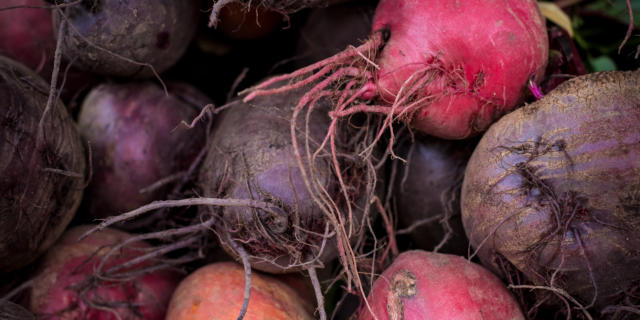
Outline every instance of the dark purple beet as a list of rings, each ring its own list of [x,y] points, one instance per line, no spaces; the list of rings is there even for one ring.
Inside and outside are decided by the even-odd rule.
[[[252,268],[273,273],[291,272],[305,268],[305,264],[314,265],[327,262],[337,256],[336,235],[328,237],[322,253],[320,249],[325,232],[335,231],[335,225],[330,224],[327,215],[313,199],[314,197],[322,201],[334,201],[336,205],[343,215],[346,230],[353,226],[353,240],[362,235],[362,199],[366,198],[367,189],[363,166],[340,156],[349,193],[354,206],[353,220],[349,223],[346,216],[345,202],[340,193],[337,179],[334,174],[327,148],[323,150],[310,167],[307,157],[303,156],[304,170],[314,169],[317,184],[326,191],[326,195],[313,187],[311,193],[306,186],[294,154],[290,127],[292,111],[303,91],[299,90],[288,93],[265,97],[250,103],[235,102],[218,118],[209,143],[209,148],[200,173],[200,183],[206,197],[222,197],[234,199],[253,199],[267,202],[273,205],[272,211],[242,207],[229,207],[221,209],[222,222],[219,228],[225,228],[237,242],[243,246],[251,256]],[[316,150],[327,132],[330,120],[327,114],[328,100],[320,100],[310,118],[308,131],[311,151]],[[298,144],[305,155],[305,115],[300,115],[296,127]],[[231,255],[239,256],[222,238],[224,247]],[[339,152],[343,150],[338,142]],[[313,262],[317,256],[319,261]]]
[[[393,190],[396,203],[400,229],[421,225],[409,233],[410,237],[416,248],[432,251],[442,243],[439,252],[466,255],[468,250],[468,243],[462,225],[460,210],[460,191],[466,163],[471,154],[475,141],[447,141],[435,138],[426,138],[405,146],[407,164],[399,167]],[[433,219],[428,224],[420,224],[427,219]]]
[[[633,319],[632,313],[607,313],[626,308],[634,311],[637,318],[640,277],[640,125],[640,71],[594,73],[566,81],[542,99],[506,115],[485,134],[468,163],[462,190],[462,212],[464,227],[473,247],[479,250],[479,256],[483,263],[518,283],[518,273],[524,275],[529,283],[563,289],[596,316],[604,318]]]
[[[42,132],[39,126],[47,103],[49,86],[43,79],[22,65],[0,55],[0,131],[0,273],[13,271],[31,262],[52,245],[55,240],[60,236],[74,215],[80,202],[85,181],[85,167],[86,161],[82,144],[74,123],[61,101],[55,101],[43,121]]]
[[[123,60],[115,54],[143,63],[151,64],[159,74],[176,63],[186,50],[197,28],[199,0],[183,0],[179,1],[169,0],[144,1],[136,0],[123,1],[115,0],[85,0],[79,5],[68,7],[65,12],[69,22],[63,41],[63,55],[76,66],[86,71],[107,75],[130,77],[134,76],[140,78],[154,76],[150,68]],[[57,28],[64,19],[54,9],[54,18]],[[112,54],[96,47],[109,50]]]
[[[93,217],[102,218],[135,209],[154,200],[164,199],[168,190],[168,185],[151,192],[142,193],[139,191],[162,179],[187,169],[204,145],[205,133],[205,126],[202,122],[191,129],[179,124],[184,120],[189,124],[199,113],[199,109],[207,103],[195,89],[182,85],[170,85],[170,96],[165,95],[161,87],[152,83],[130,83],[128,84],[103,84],[93,89],[85,99],[79,115],[79,126],[82,136],[90,142],[93,156],[93,176],[86,193],[85,201],[88,211]]]

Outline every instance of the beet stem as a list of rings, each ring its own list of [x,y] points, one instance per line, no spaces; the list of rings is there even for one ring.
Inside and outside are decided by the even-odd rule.
[[[535,98],[537,100],[541,99],[544,95],[542,91],[538,85],[534,82],[532,78],[528,80],[528,87],[530,91],[531,91]]]

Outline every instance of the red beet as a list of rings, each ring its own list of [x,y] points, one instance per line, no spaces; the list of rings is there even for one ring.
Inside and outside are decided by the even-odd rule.
[[[548,46],[545,25],[535,0],[487,1],[420,1],[384,0],[379,3],[373,22],[371,38],[358,48],[348,49],[337,55],[288,75],[273,78],[254,88],[244,101],[248,101],[259,95],[268,94],[302,86],[322,76],[328,76],[327,80],[315,86],[299,103],[301,108],[316,96],[331,93],[337,97],[345,95],[351,97],[335,107],[332,115],[336,117],[347,116],[360,111],[379,113],[405,120],[413,127],[429,134],[445,138],[460,139],[482,132],[496,119],[522,102],[528,79],[541,80],[546,65]],[[296,82],[273,89],[268,88],[276,81],[301,78]],[[370,100],[363,104],[362,99]]]
[[[182,121],[191,122],[199,113],[199,109],[210,101],[191,87],[183,85],[170,87],[171,94],[167,96],[160,86],[150,83],[130,83],[128,84],[103,84],[93,89],[86,98],[82,106],[78,119],[80,131],[83,137],[91,143],[93,158],[93,175],[85,196],[86,208],[93,217],[102,218],[135,209],[154,200],[164,199],[169,189],[170,184],[142,194],[141,190],[163,179],[187,169],[204,145],[205,139],[205,126],[201,123],[190,129],[180,123]]]
[[[602,318],[629,319],[637,317],[640,274],[640,149],[640,71],[595,73],[575,78],[562,84],[544,98],[511,113],[492,126],[480,142],[468,164],[462,191],[462,211],[464,227],[472,245],[485,265],[501,273],[515,284],[531,284],[540,286],[540,302],[562,298],[573,307],[580,305]],[[567,294],[554,296],[552,289],[561,289]],[[568,299],[567,295],[574,297],[577,304]],[[571,312],[566,307],[558,309]]]
[[[114,245],[131,238],[132,235],[112,229],[105,229],[78,242],[78,238],[94,226],[80,226],[69,230],[47,254],[41,264],[30,294],[30,310],[43,319],[79,319],[96,320],[119,319],[127,320],[136,319],[163,319],[172,293],[180,279],[177,273],[165,270],[155,271],[150,273],[134,275],[119,281],[100,280],[94,279],[90,282],[85,282],[88,276],[93,275],[95,269],[100,263],[105,253]],[[120,265],[141,255],[151,247],[147,244],[138,241],[119,251],[108,259],[103,270]],[[140,263],[125,271],[136,271],[148,265],[148,263]]]
[[[61,101],[52,100],[48,113],[44,114],[48,99],[49,85],[32,71],[14,61],[0,56],[0,131],[0,274],[15,270],[33,261],[56,241],[62,233],[74,215],[80,202],[85,181],[85,169],[86,161],[80,137],[73,121]]]
[[[22,63],[33,70],[41,71],[46,66],[50,70],[50,64],[53,59],[53,53],[55,46],[55,41],[53,31],[53,25],[50,10],[42,8],[12,8],[14,9],[0,11],[0,54],[16,60]],[[42,0],[5,0],[0,4],[0,8],[27,6],[41,7],[45,5]]]
[[[461,320],[482,319],[486,320],[525,319],[517,303],[498,278],[482,267],[459,256],[421,251],[408,251],[399,255],[390,267],[386,269],[375,282],[368,298],[375,318],[367,308],[363,308],[358,319],[363,320],[375,319],[384,320],[452,319]]]

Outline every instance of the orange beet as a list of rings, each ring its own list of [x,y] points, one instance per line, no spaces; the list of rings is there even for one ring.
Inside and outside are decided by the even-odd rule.
[[[222,262],[208,265],[197,270],[182,281],[174,293],[169,306],[166,320],[182,320],[237,319],[243,302],[245,279],[243,267],[233,262]],[[275,277],[253,272],[251,293],[248,309],[244,319],[249,320],[267,319],[271,320],[286,319],[313,319],[311,303],[302,298],[296,291]]]

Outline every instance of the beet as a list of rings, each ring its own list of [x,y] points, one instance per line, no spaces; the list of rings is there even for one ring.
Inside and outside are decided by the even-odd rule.
[[[515,111],[494,124],[481,140],[467,166],[462,192],[462,212],[464,227],[472,245],[485,265],[491,267],[516,285],[531,284],[542,287],[540,301],[548,301],[552,289],[562,289],[589,311],[603,318],[626,319],[637,317],[640,274],[640,160],[640,71],[596,73],[578,77],[563,83],[542,99]],[[557,295],[568,303],[579,307],[564,295]],[[625,308],[633,311],[618,313]]]
[[[31,262],[52,245],[61,234],[74,215],[80,202],[85,181],[85,169],[86,161],[82,144],[74,123],[61,102],[54,99],[47,114],[43,115],[47,104],[49,85],[32,71],[14,61],[0,56],[0,110],[0,158],[0,273],[13,271]]]
[[[37,8],[15,8],[10,10],[0,11],[0,54],[20,62],[30,69],[40,71],[43,67],[48,67],[49,73],[51,69],[48,65],[53,59],[53,54],[55,47],[55,41],[53,33],[53,28],[50,10]],[[3,0],[1,8],[24,6],[43,6],[43,0]]]
[[[93,177],[86,191],[84,207],[91,216],[101,218],[132,210],[155,200],[164,199],[169,191],[170,183],[143,194],[142,190],[160,180],[176,174],[187,169],[203,147],[205,142],[205,127],[201,123],[190,129],[181,124],[181,120],[189,123],[199,115],[199,109],[210,102],[206,97],[187,85],[170,86],[171,94],[167,96],[161,87],[152,83],[145,82],[122,84],[103,84],[93,89],[86,98],[81,109],[78,120],[81,136],[90,142],[93,156]]]
[[[251,103],[233,102],[227,111],[218,118],[210,139],[208,153],[203,163],[200,176],[200,183],[206,197],[223,197],[233,199],[254,199],[272,204],[274,208],[227,207],[222,209],[223,230],[218,233],[229,232],[250,254],[252,268],[273,273],[290,272],[331,261],[338,254],[337,245],[348,246],[350,241],[361,236],[364,206],[361,202],[373,191],[365,187],[371,178],[365,175],[363,165],[352,158],[339,158],[350,198],[345,201],[326,146],[321,149],[317,158],[311,160],[304,151],[298,164],[292,137],[292,127],[290,123],[295,102],[301,94],[299,90],[283,94],[266,97]],[[326,113],[329,104],[329,100],[319,100],[306,125],[304,116],[299,117],[295,127],[298,149],[304,150],[307,142],[312,153],[318,148],[330,123]],[[329,237],[324,235],[341,228],[349,231],[350,239],[341,238],[342,234]],[[235,257],[239,254],[223,240],[223,247]],[[354,212],[349,216],[346,201],[350,202]],[[310,186],[306,186],[303,174],[309,176]],[[339,139],[336,143],[340,149],[342,144]],[[343,221],[339,227],[337,219]]]
[[[434,138],[424,138],[415,141],[412,145],[404,145],[407,163],[398,170],[393,189],[399,223],[399,228],[414,228],[409,234],[413,243],[417,248],[461,255],[466,255],[468,250],[468,242],[464,233],[460,212],[460,191],[466,163],[471,154],[475,141],[447,141]]]
[[[428,134],[447,139],[463,139],[485,131],[491,123],[523,101],[529,79],[541,81],[547,60],[548,44],[545,26],[535,0],[501,1],[491,0],[455,2],[434,0],[424,1],[381,0],[376,10],[370,38],[357,48],[351,48],[324,60],[286,75],[272,78],[253,88],[244,99],[248,101],[260,95],[267,95],[300,87],[324,77],[328,79],[319,83],[299,100],[302,107],[315,97],[330,94],[336,98],[344,96],[349,98],[333,107],[332,117],[347,117],[355,113],[367,112],[387,116],[387,129],[395,119],[402,120],[414,128]]]
[[[66,21],[66,31],[62,47],[64,56],[80,69],[99,74],[138,78],[151,77],[154,73],[148,65],[153,66],[156,72],[160,73],[175,64],[185,51],[195,33],[198,19],[198,1],[194,0],[175,1],[171,0],[144,1],[94,0],[85,0],[79,5],[67,7],[63,13],[59,10],[54,10],[54,18],[58,29],[62,21]]]
[[[232,262],[221,262],[207,265],[195,271],[182,281],[174,293],[170,303],[166,319],[171,320],[191,319],[196,320],[221,319],[236,319],[240,311],[243,300],[243,295],[245,276],[242,266]],[[252,273],[251,298],[244,319],[271,319],[275,320],[298,319],[313,319],[312,314],[313,308],[311,302],[303,296],[303,292],[298,292],[292,287],[286,284],[278,277],[257,273]]]
[[[368,298],[372,311],[364,307],[358,319],[363,320],[375,319],[381,320],[456,319],[462,320],[471,319],[499,320],[506,319],[525,319],[517,303],[498,278],[482,267],[459,256],[415,250],[402,253],[396,259],[380,276],[374,283]]]
[[[30,293],[30,310],[40,318],[51,319],[121,319],[125,320],[138,319],[163,319],[171,294],[181,279],[175,271],[159,270],[140,272],[143,268],[149,266],[149,261],[136,264],[121,271],[129,274],[119,279],[114,276],[101,280],[96,278],[91,278],[105,255],[112,246],[132,238],[132,235],[113,229],[106,229],[90,236],[79,242],[78,238],[94,226],[85,225],[72,228],[66,232],[51,250],[47,252],[41,264]],[[121,265],[147,252],[151,247],[143,242],[137,241],[121,249],[107,259],[104,265],[103,270]]]

